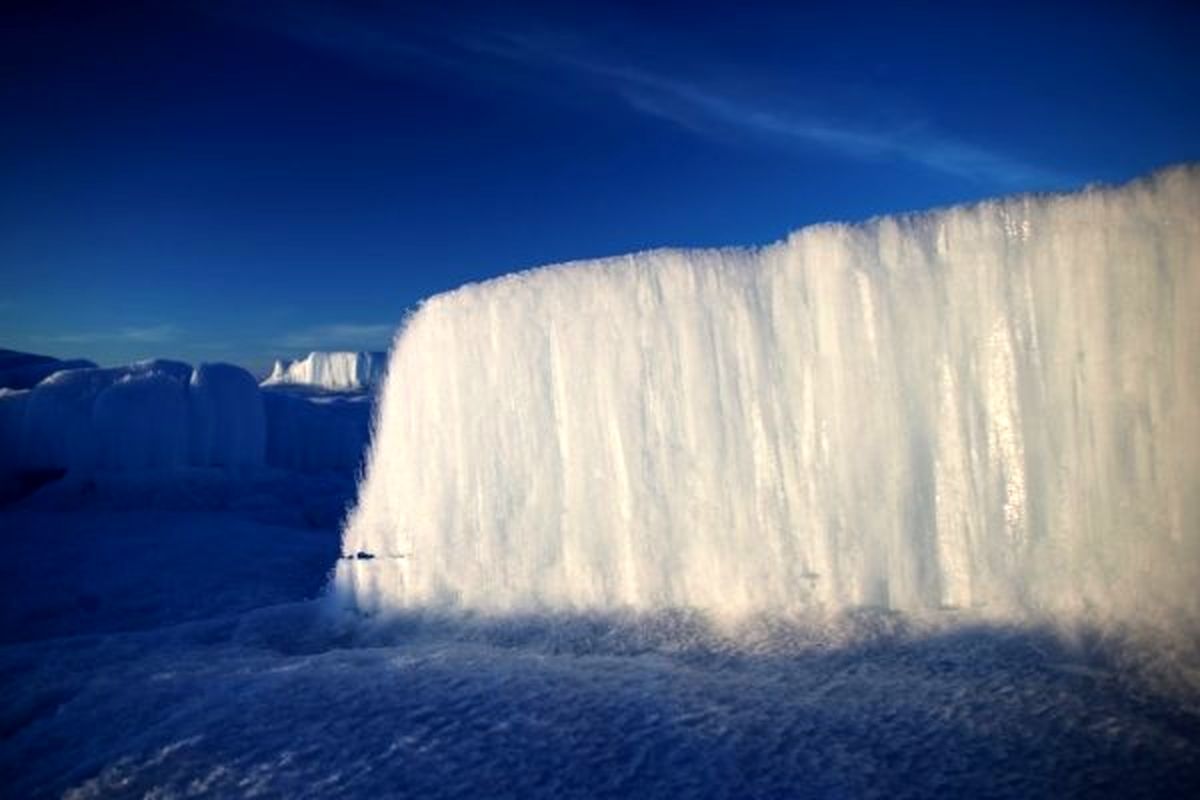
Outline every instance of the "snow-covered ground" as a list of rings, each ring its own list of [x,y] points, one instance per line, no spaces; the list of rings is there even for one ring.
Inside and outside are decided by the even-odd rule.
[[[319,596],[338,555],[338,529],[265,522],[261,500],[212,510],[88,508],[2,511],[4,604],[0,619],[0,781],[6,797],[274,796],[279,797],[975,797],[1186,796],[1200,785],[1200,697],[1176,669],[1187,653],[1082,632],[1065,639],[1044,629],[920,622],[882,611],[863,611],[824,621],[760,618],[733,632],[707,626],[695,615],[665,612],[643,616],[444,617],[412,611],[383,624],[344,618]]]

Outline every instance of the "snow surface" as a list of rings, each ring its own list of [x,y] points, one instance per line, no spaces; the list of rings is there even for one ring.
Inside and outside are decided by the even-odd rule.
[[[342,549],[375,556],[338,563],[337,590],[348,603],[369,612],[441,604],[490,612],[696,608],[723,615],[869,606],[914,611],[964,608],[993,619],[1090,619],[1144,623],[1195,633],[1200,615],[1200,220],[1200,168],[1185,166],[1125,186],[1061,196],[1027,196],[852,225],[818,225],[760,250],[658,251],[529,271],[435,296],[409,318],[393,349],[368,467]]]
[[[5,452],[0,468],[10,471],[61,470],[82,474],[119,470],[170,470],[190,465],[235,468],[258,467],[264,463],[265,429],[261,397],[252,375],[239,367],[226,364],[203,364],[195,368],[181,362],[154,360],[116,368],[82,368],[55,372],[25,392],[6,391],[0,399],[0,426]]]
[[[381,381],[386,368],[387,354],[382,352],[311,352],[306,358],[295,361],[275,361],[271,374],[263,382],[263,386],[282,385],[300,385],[337,391],[369,389]]]
[[[196,465],[238,468],[262,465],[265,461],[266,423],[262,397],[252,376],[242,368],[227,364],[200,364],[192,373],[188,386],[189,398],[192,410],[191,460]]]
[[[91,438],[97,455],[96,466],[102,469],[147,469],[178,468],[190,462],[188,433],[192,426],[189,417],[189,399],[186,387],[180,378],[165,371],[126,374],[97,395],[92,410]]]
[[[1083,629],[1070,636],[1040,628],[917,624],[878,609],[810,620],[755,619],[730,632],[688,613],[463,617],[406,611],[385,625],[341,618],[325,600],[314,599],[337,556],[338,531],[260,521],[255,503],[232,502],[220,510],[77,508],[74,512],[0,508],[0,585],[0,784],[8,797],[634,797],[979,798],[1187,797],[1200,785],[1200,691],[1173,678],[1171,659],[1198,654],[1178,651],[1178,643],[1139,642]],[[285,509],[310,490],[282,481],[246,489]]]

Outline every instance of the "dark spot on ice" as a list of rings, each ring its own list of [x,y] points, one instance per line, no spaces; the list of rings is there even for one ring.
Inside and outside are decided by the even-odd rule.
[[[410,557],[407,555],[386,555],[380,556],[364,551],[358,551],[357,553],[340,556],[344,560],[373,560],[377,558],[394,559],[404,559]]]

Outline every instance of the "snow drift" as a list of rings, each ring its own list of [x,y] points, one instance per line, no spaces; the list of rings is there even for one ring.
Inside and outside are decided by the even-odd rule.
[[[268,378],[263,382],[263,386],[282,385],[298,385],[338,391],[367,389],[377,384],[384,374],[387,354],[380,352],[312,352],[306,358],[295,361],[276,361]]]
[[[1200,607],[1200,269],[1200,168],[1174,168],[1118,189],[1092,189],[1066,196],[1026,196],[927,213],[805,228],[777,244],[755,250],[659,251],[530,271],[433,297],[412,316],[395,342],[364,483],[344,536],[344,553],[372,555],[340,561],[335,584],[341,595],[366,611],[443,602],[484,610],[694,607],[720,612],[872,605],[906,610],[964,608],[995,616],[1053,615],[1196,622]]]
[[[54,373],[27,391],[2,390],[0,397],[0,431],[4,446],[0,470],[14,472],[58,469],[77,474],[111,471],[167,470],[187,466],[238,468],[262,466],[265,454],[265,423],[262,399],[252,375],[240,368],[229,364],[202,364],[194,369],[185,363],[157,360],[113,368],[78,368]]]

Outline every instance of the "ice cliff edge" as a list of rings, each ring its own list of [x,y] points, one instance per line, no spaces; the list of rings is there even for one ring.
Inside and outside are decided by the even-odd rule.
[[[386,368],[387,353],[382,352],[311,352],[306,358],[293,361],[276,360],[271,373],[261,384],[264,386],[295,385],[337,391],[370,389],[381,380]]]
[[[483,610],[691,607],[732,613],[801,608],[967,609],[1002,618],[1086,616],[1161,621],[1200,619],[1200,615],[1200,240],[1200,167],[1172,168],[1127,185],[1053,196],[1021,196],[931,212],[806,228],[761,249],[663,250],[523,272],[433,297],[410,317],[393,350],[364,481],[344,536],[343,552],[375,556],[339,562],[336,590],[363,611],[442,603]]]

